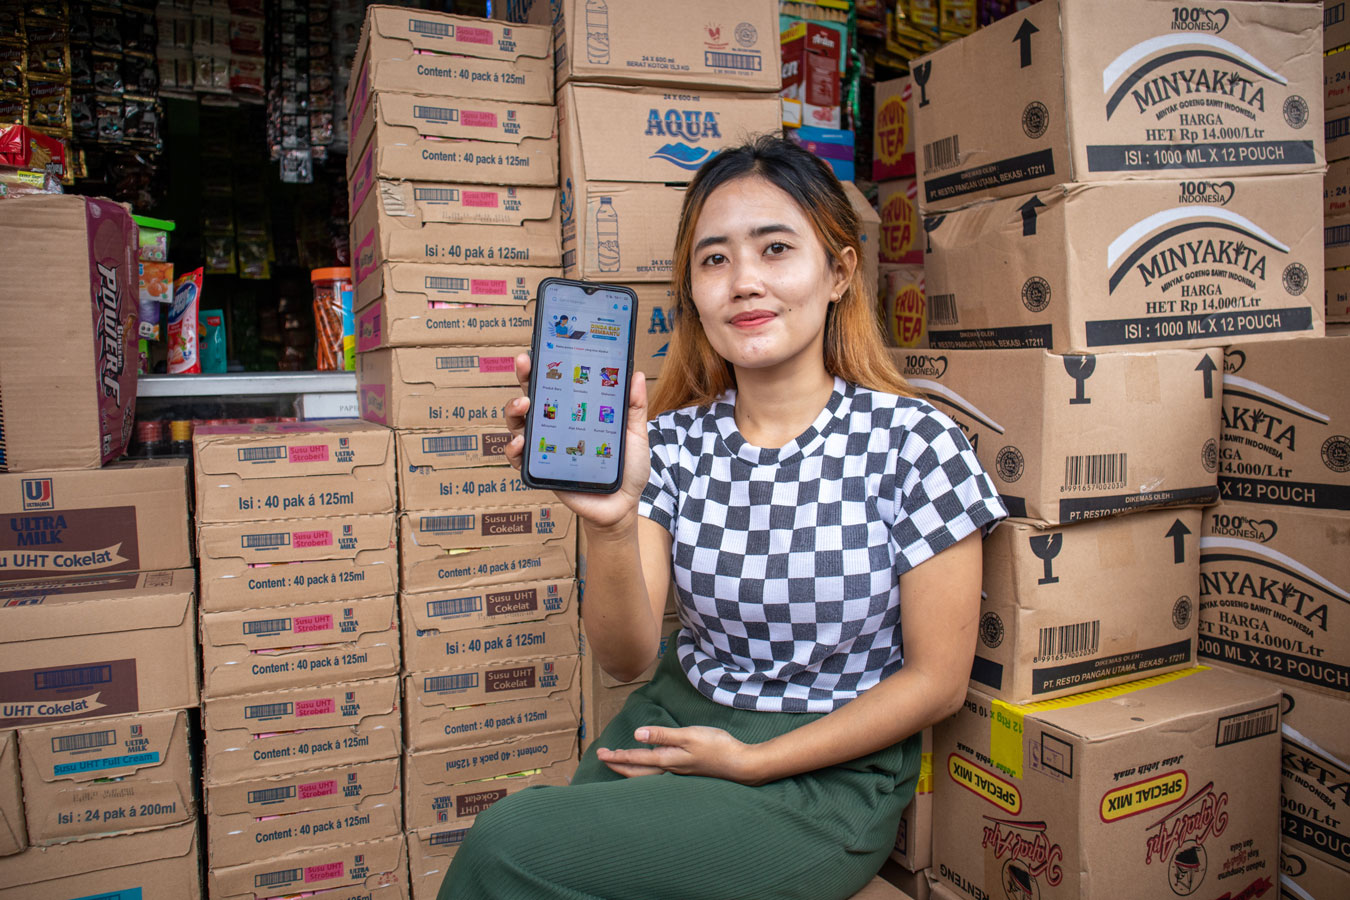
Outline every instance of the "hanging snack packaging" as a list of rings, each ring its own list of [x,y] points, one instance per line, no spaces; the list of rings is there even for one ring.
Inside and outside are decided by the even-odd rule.
[[[170,374],[197,373],[202,372],[199,348],[198,319],[203,276],[203,268],[198,268],[179,277],[175,282],[174,299],[170,311],[168,329],[169,350],[168,369]]]
[[[217,374],[227,372],[226,336],[224,311],[219,309],[200,310],[199,317],[201,339],[200,352],[200,372]]]

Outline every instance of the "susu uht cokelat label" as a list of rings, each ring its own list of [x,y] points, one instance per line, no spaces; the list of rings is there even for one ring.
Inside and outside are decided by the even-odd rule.
[[[112,715],[139,710],[136,659],[109,659],[69,665],[0,672],[0,695],[6,699],[0,705],[0,727],[30,726],[86,717]]]
[[[107,507],[90,509],[40,509],[7,515],[0,533],[0,578],[69,576],[97,572],[139,569],[138,535],[135,507]]]

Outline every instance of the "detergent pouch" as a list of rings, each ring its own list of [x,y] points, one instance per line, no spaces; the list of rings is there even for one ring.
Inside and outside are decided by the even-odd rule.
[[[202,371],[199,347],[198,321],[203,269],[198,268],[179,277],[175,282],[174,297],[169,316],[168,331],[169,349],[168,368],[169,374],[198,373]]]

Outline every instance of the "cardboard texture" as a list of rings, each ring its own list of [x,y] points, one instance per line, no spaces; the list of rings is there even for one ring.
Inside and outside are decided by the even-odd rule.
[[[565,176],[573,191],[567,195],[572,205],[565,206],[562,222],[563,272],[567,278],[608,282],[669,282],[672,277],[675,238],[685,193],[683,185],[573,180]]]
[[[911,177],[883,182],[878,185],[878,205],[881,223],[879,258],[881,262],[892,264],[924,265],[924,231],[917,201],[917,181]]]
[[[405,754],[406,815],[409,828],[467,826],[477,814],[508,794],[538,784],[569,784],[578,762],[576,731],[568,730],[549,734],[529,735],[498,743],[458,749]]]
[[[411,720],[423,722],[430,716],[441,716],[456,708],[488,704],[464,715],[473,717],[493,714],[496,704],[511,701],[570,696],[578,683],[579,656],[574,654],[553,659],[499,660],[480,665],[413,673],[405,677],[404,693]]]
[[[199,900],[202,896],[196,821],[176,826],[91,841],[32,848],[24,853],[0,859],[0,900],[69,900],[73,898],[108,897],[123,900]]]
[[[401,494],[410,489],[408,482],[413,474],[419,477],[438,478],[440,474],[454,469],[490,465],[497,467],[505,466],[504,448],[512,438],[503,421],[499,425],[478,427],[466,426],[459,429],[401,430],[396,432],[400,478],[399,487]]]
[[[523,578],[553,579],[570,577],[575,573],[576,559],[575,514],[561,503],[534,506],[461,508],[451,511],[421,511],[400,515],[400,554],[401,576],[405,591],[414,592],[517,582]]]
[[[891,355],[910,384],[962,428],[1011,514],[1044,525],[1063,524],[1149,508],[1206,505],[1217,499],[1218,423],[1221,388],[1218,351],[1179,350],[1062,357],[1037,350],[919,352],[895,350]]]
[[[314,892],[322,898],[336,900],[355,900],[359,897],[369,897],[373,900],[389,900],[402,896],[402,885],[406,878],[406,848],[402,833],[379,839],[297,851],[236,866],[209,868],[207,872],[208,891],[213,900],[255,900],[303,892]],[[379,888],[389,891],[388,895],[380,893]]]
[[[120,456],[130,440],[137,394],[138,230],[126,208],[109,200],[59,195],[33,195],[7,201],[0,219],[0,269],[6,273],[5,300],[0,305],[0,334],[6,335],[0,350],[0,472],[25,472],[50,469],[95,468]]]
[[[1350,108],[1340,108],[1329,113],[1325,126],[1325,136],[1326,144],[1325,149],[1327,162],[1350,158]]]
[[[404,637],[405,666],[410,671],[421,671],[458,666],[478,665],[498,659],[548,657],[578,653],[577,629],[575,622],[558,617],[546,621],[481,626],[475,629],[445,633],[410,628],[405,620]]]
[[[65,720],[196,706],[198,701],[194,598],[195,574],[191,568],[171,571],[119,574],[86,579],[5,584],[0,587],[0,728],[41,725]]]
[[[204,702],[206,750],[204,781],[208,787],[276,775],[292,774],[312,769],[395,757],[399,752],[401,733],[397,678],[386,678],[228,698],[209,698]]]
[[[1350,559],[1344,550],[1350,539],[1350,525],[1344,516],[1290,508],[1225,501],[1205,512],[1200,547],[1200,654],[1286,684],[1350,700]]]
[[[514,374],[514,357],[528,347],[403,347],[360,354],[357,360],[358,386],[363,418],[397,428],[430,428],[504,422],[504,404],[521,392]]]
[[[17,731],[12,730],[0,732],[0,856],[8,856],[24,850],[28,845],[20,777]]]
[[[396,781],[392,789],[380,796],[364,796],[358,802],[340,807],[301,811],[283,815],[269,815],[261,820],[248,813],[226,816],[212,814],[207,817],[207,863],[211,869],[247,864],[257,859],[261,853],[277,856],[312,850],[337,843],[350,844],[391,837],[401,833],[402,809],[401,792]]]
[[[398,590],[397,555],[393,514],[280,519],[268,522],[218,523],[197,527],[203,612],[255,609],[296,603],[356,599],[361,597],[394,595]]]
[[[650,382],[660,376],[663,370],[673,329],[676,302],[671,283],[636,283],[628,285],[635,291],[638,299],[634,359],[634,369],[643,373],[648,380],[649,392],[652,386]]]
[[[468,829],[438,826],[408,831],[407,836],[412,900],[436,900],[450,863]]]
[[[916,62],[913,68],[920,98],[916,109],[922,204],[926,212],[949,210],[989,197],[1010,197],[1065,183],[1139,178],[1226,179],[1232,176],[1316,171],[1324,163],[1322,127],[1324,116],[1318,10],[1310,4],[1243,3],[1235,6],[1200,0],[1182,10],[1163,0],[1124,5],[1107,0],[1056,0],[1007,17]]]
[[[1329,219],[1350,214],[1350,160],[1343,160],[1329,164],[1324,180],[1323,191],[1323,210],[1325,219]]]
[[[849,900],[912,900],[912,898],[902,890],[881,876],[875,877],[857,893]]]
[[[879,876],[899,890],[908,900],[929,900],[931,894],[928,879],[931,869],[926,869],[916,872],[908,870],[891,859],[882,865]]]
[[[840,181],[841,186],[859,220],[862,255],[859,264],[862,270],[865,283],[869,285],[876,285],[878,281],[883,228],[882,217],[852,181]],[[919,250],[919,262],[922,262],[922,249],[920,245]]]
[[[371,112],[370,137],[360,156],[349,157],[349,179],[358,182],[379,179],[406,179],[429,182],[455,181],[481,185],[554,186],[558,184],[558,146],[556,138],[525,138],[518,144],[497,143],[491,141],[443,138],[416,122],[390,123],[380,110]]]
[[[1197,628],[1196,589],[1199,578],[1199,540],[1201,509],[1151,511],[1042,530],[1021,522],[1009,522],[994,531],[984,543],[984,571],[979,638],[970,686],[1006,702],[1020,703],[1047,700],[1195,665]]]
[[[65,578],[87,574],[188,567],[193,565],[188,530],[188,493],[186,460],[123,461],[100,469],[34,472],[0,475],[0,516],[10,524],[0,535],[0,582],[44,578]]]
[[[1278,824],[1279,692],[1273,685],[1234,672],[1194,668],[1026,707],[1008,705],[972,690],[958,715],[934,726],[935,789],[934,870],[941,884],[965,898],[1010,897],[1079,898],[1247,895],[1266,895],[1278,880]]]
[[[1323,861],[1304,852],[1295,845],[1286,842],[1281,844],[1281,856],[1280,897],[1295,900],[1334,900],[1343,896],[1350,874],[1345,870],[1328,864]]]
[[[368,798],[382,798],[400,791],[401,766],[397,756],[373,761],[359,761],[340,766],[214,785],[206,793],[207,814],[211,816],[226,817],[248,814],[257,819],[319,810],[348,808],[361,804]]]
[[[930,346],[941,349],[1039,347],[1064,352],[1218,346],[1245,341],[1320,336],[1323,330],[1323,255],[1320,219],[1305,212],[1316,207],[1321,175],[1311,174],[1208,182],[1146,181],[1062,186],[927,219],[926,276],[930,302],[943,295],[951,321],[930,329]],[[991,257],[1004,262],[991,268]]]
[[[916,171],[914,113],[915,90],[912,77],[905,77],[874,83],[874,109],[872,181],[881,182],[905,176],[914,176]]]
[[[1345,0],[1322,0],[1324,30],[1323,35],[1323,49],[1328,52],[1350,44],[1350,19],[1347,15],[1347,5]]]
[[[1350,800],[1345,794],[1350,781],[1350,730],[1345,727],[1350,711],[1350,701],[1295,689],[1286,689],[1283,722],[1281,829],[1284,851],[1304,858],[1312,857],[1341,871],[1346,883],[1350,885],[1350,822],[1346,819]]]
[[[530,697],[455,708],[436,705],[407,705],[405,717],[405,749],[409,751],[447,750],[467,745],[503,740],[540,733],[565,730],[576,734],[581,722],[581,687],[577,678],[568,687],[541,697]]]
[[[400,646],[396,597],[390,596],[303,604],[254,610],[204,613],[200,619],[204,697],[214,697],[253,693],[397,675],[400,667]]]
[[[884,265],[880,277],[880,306],[883,318],[883,333],[888,344],[899,347],[926,348],[929,313],[924,270],[922,266]],[[933,316],[939,312],[934,308]]]
[[[1325,252],[1324,265],[1328,268],[1339,268],[1350,264],[1350,216],[1341,216],[1326,220],[1324,228],[1324,246]]]
[[[1327,270],[1325,276],[1326,322],[1330,323],[1350,323],[1350,267]]]
[[[1350,399],[1328,375],[1343,371],[1350,356],[1350,334],[1341,334],[1277,345],[1253,344],[1227,350],[1224,360],[1223,421],[1219,485],[1225,500],[1332,510],[1350,511]]]
[[[391,91],[541,104],[552,103],[554,87],[551,59],[551,35],[547,28],[528,26],[507,28],[486,19],[387,6],[368,6],[360,42],[356,51],[346,101],[354,126],[374,93]]]
[[[182,710],[113,717],[20,730],[19,734],[24,796],[30,844],[40,845],[140,831],[192,821],[197,815],[193,772],[189,757],[187,714]]]
[[[1326,115],[1330,116],[1338,113],[1344,107],[1350,104],[1350,55],[1343,51],[1325,55],[1324,61],[1323,80],[1324,88],[1323,99]]]
[[[913,798],[902,815],[894,847],[888,858],[912,872],[920,872],[932,865],[933,791],[933,745],[931,728],[925,728],[922,733],[922,754],[920,771]]]
[[[195,519],[198,524],[264,520],[313,516],[392,513],[395,509],[393,433],[375,424],[343,419],[233,426],[198,426],[193,434],[196,492]]]
[[[484,589],[443,590],[404,595],[402,599],[402,618],[404,633],[417,638],[423,632],[445,635],[457,632],[476,631],[481,627],[544,621],[576,621],[578,584],[574,578],[564,578],[501,584]]]
[[[400,470],[402,509],[406,511],[431,510],[459,505],[483,506],[487,505],[504,506],[541,505],[556,499],[556,495],[546,490],[526,488],[517,471],[499,466],[489,466],[440,470],[411,466]]]
[[[386,216],[414,219],[418,227],[442,224],[493,226],[519,226],[525,223],[551,219],[558,207],[559,191],[554,187],[543,187],[432,182],[413,182],[367,177],[369,172],[354,172],[351,183],[351,212],[355,213],[364,206],[368,198],[373,197]],[[358,291],[357,307],[365,305]]]

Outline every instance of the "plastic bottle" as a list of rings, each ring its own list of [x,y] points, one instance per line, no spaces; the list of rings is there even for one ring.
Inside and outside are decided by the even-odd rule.
[[[610,64],[610,42],[608,26],[608,10],[605,0],[586,0],[586,19],[587,59],[590,64],[605,65]]]
[[[170,449],[169,456],[183,458],[190,458],[192,454],[192,433],[193,425],[191,419],[176,419],[171,421],[169,426],[170,436]]]
[[[620,258],[618,224],[617,214],[613,207],[611,197],[600,197],[600,203],[596,213],[596,225],[598,260],[598,267],[601,272],[617,272],[620,268]]]
[[[133,455],[137,458],[158,458],[168,455],[168,445],[164,438],[164,423],[157,419],[143,419],[136,422],[136,449]]]

